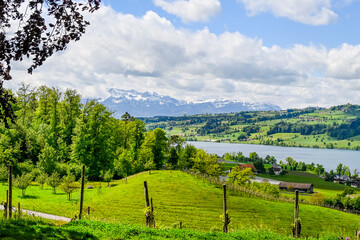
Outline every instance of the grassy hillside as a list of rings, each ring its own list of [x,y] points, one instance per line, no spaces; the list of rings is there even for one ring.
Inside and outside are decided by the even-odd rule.
[[[60,239],[70,239],[76,240],[88,239],[90,240],[105,239],[188,239],[213,240],[211,239],[230,240],[240,239],[247,240],[260,240],[264,239],[281,240],[287,240],[294,239],[291,237],[278,235],[268,231],[250,230],[243,230],[226,234],[218,232],[203,232],[191,230],[175,229],[153,229],[126,224],[114,224],[92,221],[76,221],[60,226],[56,226],[50,223],[39,220],[28,220],[6,221],[0,220],[0,238],[8,240],[17,239],[51,239],[55,240]],[[316,239],[327,240],[332,240],[339,239],[338,235],[327,235]],[[306,238],[311,240],[312,238]]]
[[[158,127],[165,129],[171,135],[182,135],[186,140],[195,141],[212,141],[271,145],[322,148],[331,148],[360,150],[360,129],[359,125],[360,111],[360,106],[356,105],[347,104],[326,109],[309,108],[300,110],[298,109],[290,109],[277,112],[271,111],[263,112],[259,111],[255,112],[244,112],[224,114],[207,114],[178,117],[157,117],[144,119],[148,128],[152,129]]]
[[[96,189],[86,189],[85,194],[85,207],[91,206],[91,216],[86,218],[110,222],[129,223],[144,226],[144,199],[143,182],[148,181],[150,195],[153,199],[155,210],[155,217],[157,226],[162,227],[176,225],[181,221],[185,228],[202,230],[207,231],[221,228],[222,223],[219,217],[222,213],[222,190],[202,180],[178,171],[153,171],[151,175],[145,173],[129,178],[127,184],[123,181],[115,181],[113,187],[109,188],[103,186],[101,192]],[[269,230],[279,234],[290,235],[293,216],[293,204],[268,201],[261,199],[243,197],[231,192],[228,201],[229,214],[231,218],[231,229],[254,229]],[[316,236],[317,234],[334,233],[352,234],[358,227],[360,216],[315,206],[300,205],[300,214],[303,236]],[[28,189],[26,198],[20,198],[21,193],[17,190],[14,191],[14,200],[16,204],[19,200],[24,208],[71,217],[78,212],[78,192],[74,194],[72,201],[66,200],[66,195],[61,193],[53,195],[50,188],[41,189],[37,186],[32,186]],[[0,186],[1,192],[5,192],[6,186]],[[93,182],[88,184],[95,185]]]

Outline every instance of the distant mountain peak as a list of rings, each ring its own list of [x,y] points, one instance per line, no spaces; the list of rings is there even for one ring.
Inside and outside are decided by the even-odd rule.
[[[170,116],[181,116],[185,114],[189,115],[207,113],[224,113],[246,111],[273,110],[277,111],[282,109],[279,106],[266,103],[250,103],[242,101],[227,99],[211,99],[192,102],[188,102],[176,99],[169,96],[160,95],[155,92],[140,92],[133,89],[128,90],[113,88],[106,89],[110,95],[106,98],[99,100],[111,110],[115,112],[115,117],[120,117],[123,113],[127,112],[136,117]]]

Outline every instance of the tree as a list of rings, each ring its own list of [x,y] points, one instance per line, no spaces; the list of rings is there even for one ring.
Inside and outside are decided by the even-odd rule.
[[[30,84],[25,84],[23,81],[20,85],[20,89],[19,87],[17,94],[18,98],[18,101],[21,105],[21,110],[19,115],[18,116],[22,117],[22,125],[25,125],[25,120],[28,113],[31,109],[32,111],[30,102],[34,99],[33,97],[36,89],[30,88]]]
[[[116,147],[114,143],[115,142],[114,127],[114,119],[111,117],[112,113],[103,105],[94,101],[89,101],[84,107],[80,116],[77,121],[77,124],[74,130],[74,134],[71,147],[72,152],[71,159],[77,163],[86,164],[88,171],[89,179],[97,179],[101,177],[99,172],[112,168],[114,162]]]
[[[4,186],[5,181],[6,182],[8,178],[8,170],[6,166],[5,165],[1,165],[0,170],[0,180],[1,180]]]
[[[60,187],[61,190],[68,194],[68,199],[70,202],[71,198],[71,194],[79,188],[78,183],[75,182],[75,176],[71,175],[66,175],[68,176],[64,176],[61,184]]]
[[[108,183],[108,187],[111,185],[109,185],[114,176],[114,175],[113,171],[109,170],[104,173],[102,179],[103,177],[104,182],[107,182]]]
[[[243,168],[238,165],[234,168],[231,171],[228,176],[228,182],[232,183],[236,185],[243,185],[249,183],[250,183],[251,179],[253,179],[255,176],[251,168]]]
[[[249,158],[251,162],[254,162],[258,160],[259,158],[258,154],[256,152],[252,152],[249,154]]]
[[[28,173],[17,177],[14,180],[14,187],[22,190],[22,197],[26,196],[25,195],[25,192],[26,188],[30,186],[33,179],[33,178],[32,174]]]
[[[196,155],[197,149],[192,145],[191,144],[187,144],[181,152],[180,155],[179,163],[178,163],[180,168],[183,169],[190,169],[192,168],[194,163],[193,160]]]
[[[320,164],[316,164],[316,166],[315,171],[317,175],[320,175],[324,173],[325,171],[324,167],[322,167],[324,166]]]
[[[55,171],[56,167],[57,159],[58,159],[58,155],[56,151],[53,147],[46,143],[44,147],[39,155],[39,160],[38,165],[41,171],[45,172],[46,173],[51,174]]]
[[[207,174],[211,176],[219,176],[221,172],[221,166],[217,161],[217,159],[216,155],[206,153],[203,149],[197,149],[196,155],[193,160],[194,164],[192,168],[192,170],[205,174]]]
[[[70,42],[79,40],[84,33],[86,28],[90,24],[84,18],[81,12],[86,10],[92,12],[99,8],[101,0],[87,0],[87,4],[72,1],[58,0],[9,0],[0,2],[0,100],[1,110],[0,118],[8,129],[8,120],[14,121],[15,117],[11,104],[15,103],[15,99],[11,93],[3,88],[3,80],[11,80],[11,65],[17,61],[21,61],[26,57],[33,62],[28,69],[28,73],[32,73],[34,69],[40,66],[55,52],[64,50]],[[25,12],[20,12],[25,8]]]
[[[175,148],[176,147],[171,147],[170,150],[169,157],[167,161],[167,164],[170,169],[176,168],[175,167],[178,163],[179,157],[177,152]]]
[[[44,172],[42,172],[36,177],[35,181],[39,183],[40,185],[41,183],[41,189],[43,189],[43,185],[47,182],[48,175]]]
[[[336,173],[342,175],[343,173],[343,164],[339,163],[336,169]]]
[[[268,174],[271,176],[276,174],[275,173],[272,167],[271,166],[268,170]]]
[[[59,174],[56,172],[55,171],[52,175],[47,178],[47,184],[53,188],[53,193],[56,194],[56,187],[57,187],[61,184],[61,180]]]
[[[150,148],[153,155],[153,160],[157,169],[161,168],[165,160],[165,154],[167,153],[168,145],[168,139],[167,139],[165,131],[159,128],[157,128],[152,131],[148,132],[145,137],[144,143],[144,147]]]

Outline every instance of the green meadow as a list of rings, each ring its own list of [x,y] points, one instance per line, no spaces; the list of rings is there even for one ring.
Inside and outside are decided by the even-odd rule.
[[[285,236],[264,230],[247,229],[229,233],[213,232],[205,232],[193,230],[170,228],[165,228],[155,229],[126,224],[117,224],[86,220],[78,221],[74,221],[61,226],[57,226],[50,222],[31,218],[16,220],[0,220],[0,238],[8,240],[19,239],[51,239],[55,240],[60,239],[69,239],[76,240],[121,239],[166,239],[213,240],[234,240],[238,239],[247,240],[261,240],[265,239],[280,240],[289,240],[294,238],[289,236]],[[339,238],[338,234],[320,236],[320,238],[305,238],[307,239],[334,240]]]
[[[83,218],[92,220],[141,226],[145,226],[144,207],[144,194],[143,185],[144,181],[148,182],[150,196],[153,200],[155,211],[155,219],[157,227],[164,228],[178,225],[181,221],[184,228],[204,231],[219,230],[223,226],[220,217],[222,213],[222,189],[203,180],[179,171],[152,171],[151,175],[147,172],[128,178],[127,183],[123,180],[118,180],[111,183],[112,187],[108,188],[103,183],[100,191],[98,187],[99,183],[87,183],[95,188],[85,190],[85,197],[84,208],[90,207],[91,211],[89,217],[86,213]],[[241,193],[229,192],[228,201],[229,214],[231,218],[230,227],[232,231],[249,229],[265,231],[269,231],[286,236],[290,235],[294,209],[293,204],[250,197],[243,197]],[[316,206],[300,204],[300,215],[302,227],[302,236],[314,236],[328,234],[339,234],[348,235],[353,233],[358,227],[360,216]],[[26,197],[22,198],[19,190],[14,190],[14,203],[21,202],[22,208],[64,216],[71,217],[78,213],[79,203],[79,192],[75,192],[71,201],[67,201],[67,196],[59,191],[57,194],[52,194],[51,188],[47,187],[41,190],[39,186],[33,185],[26,192]],[[6,186],[0,185],[0,191],[5,192]]]

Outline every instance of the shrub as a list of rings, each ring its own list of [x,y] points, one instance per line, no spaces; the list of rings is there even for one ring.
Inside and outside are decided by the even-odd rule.
[[[316,193],[312,194],[309,198],[310,203],[314,204],[319,205],[325,204],[326,200],[326,198],[320,193]]]

